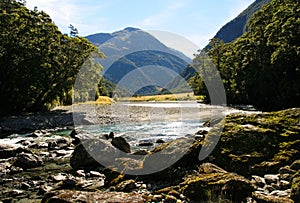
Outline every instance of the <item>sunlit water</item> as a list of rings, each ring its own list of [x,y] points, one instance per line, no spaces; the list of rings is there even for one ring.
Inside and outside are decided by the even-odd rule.
[[[206,127],[203,127],[203,123],[213,117],[228,114],[229,108],[226,107],[212,106],[200,104],[196,102],[149,102],[145,103],[124,103],[120,105],[131,107],[145,107],[143,114],[146,114],[147,119],[140,122],[127,122],[127,120],[122,123],[107,125],[96,125],[82,126],[81,128],[97,136],[114,132],[116,136],[122,136],[134,146],[138,145],[140,143],[154,143],[158,140],[168,141],[184,137],[192,136],[201,129],[208,130],[210,129]]]
[[[111,132],[115,132],[115,135],[124,137],[128,141],[135,145],[139,143],[149,142],[150,143],[154,143],[160,139],[164,141],[168,141],[176,139],[180,137],[188,136],[194,134],[201,129],[206,128],[202,126],[204,121],[198,120],[185,120],[183,121],[156,122],[149,122],[131,123],[111,125],[99,125],[85,126],[84,129],[91,133],[95,135],[108,134]]]
[[[231,113],[243,112],[232,108],[216,106],[212,106],[201,104],[194,102],[149,102],[145,103],[124,103],[118,104],[118,106],[127,107],[136,107],[146,119],[132,122],[125,119],[124,122],[121,122],[113,124],[97,124],[93,125],[75,126],[81,129],[85,130],[97,137],[114,132],[116,136],[122,136],[133,146],[137,146],[141,143],[155,143],[159,140],[168,141],[184,137],[188,137],[193,135],[200,130],[210,130],[206,127],[203,127],[203,123],[216,116],[224,116]],[[1,139],[1,143],[15,143],[23,139],[38,139],[36,138],[27,138],[27,135],[19,135],[15,134],[5,139]],[[130,112],[134,115],[138,114],[140,112]],[[52,139],[61,135],[50,136]],[[123,113],[118,111],[114,113]]]

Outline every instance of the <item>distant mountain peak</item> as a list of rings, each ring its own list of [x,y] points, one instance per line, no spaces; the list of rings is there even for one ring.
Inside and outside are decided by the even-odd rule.
[[[140,29],[138,28],[130,27],[126,27],[124,30],[131,32],[134,31],[140,31]]]

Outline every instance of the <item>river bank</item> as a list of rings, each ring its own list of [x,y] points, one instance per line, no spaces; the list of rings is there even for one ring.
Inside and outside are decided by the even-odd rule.
[[[202,148],[214,136],[215,128],[222,123],[210,122],[210,132],[201,131],[187,138],[157,143],[151,150],[127,151],[118,137],[114,140],[100,136],[90,144],[88,149],[97,149],[101,146],[105,146],[105,151],[97,151],[101,155],[100,160],[104,157],[114,160],[125,173],[120,173],[100,163],[86,151],[86,146],[78,145],[78,137],[88,137],[87,131],[73,131],[70,109],[60,109],[60,111],[45,116],[43,121],[42,116],[26,115],[20,117],[22,122],[12,122],[10,130],[16,131],[4,131],[6,139],[1,139],[0,175],[1,179],[0,190],[1,202],[105,202],[109,200],[116,202],[247,202],[299,202],[299,170],[300,128],[299,123],[300,109],[292,109],[284,111],[268,113],[243,114],[237,113],[226,116],[221,137],[211,155],[201,162],[197,157]],[[153,159],[157,153],[161,152],[160,156],[176,160],[174,156],[184,150],[184,154],[175,163],[163,170],[150,175],[130,175],[126,173],[129,169],[139,171],[160,164],[160,159]],[[121,157],[109,156],[109,152],[117,152],[122,150]],[[0,123],[3,130],[3,123],[8,126],[8,119]],[[96,121],[85,116],[86,122]],[[149,114],[145,113],[143,118],[149,118]],[[143,106],[140,110],[144,112],[147,107]],[[26,126],[26,122],[31,124],[26,128],[20,126]],[[15,132],[27,132],[21,135]],[[14,130],[12,126],[19,127]],[[10,117],[15,121],[16,117]],[[117,119],[109,119],[115,122]],[[133,156],[134,152],[138,157]]]

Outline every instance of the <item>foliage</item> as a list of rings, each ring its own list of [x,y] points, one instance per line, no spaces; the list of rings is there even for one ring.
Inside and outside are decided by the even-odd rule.
[[[279,168],[287,165],[291,165],[294,161],[299,159],[300,145],[299,137],[300,133],[299,123],[300,109],[289,109],[283,111],[244,115],[242,114],[230,115],[226,117],[226,122],[220,139],[217,146],[212,154],[214,163],[228,171],[235,171],[242,175],[247,176],[251,174],[263,175],[264,174],[276,174]],[[210,131],[206,137],[214,136],[213,131]]]
[[[254,15],[249,24],[249,31],[233,42],[225,44],[212,40],[210,44],[212,48],[208,53],[219,71],[223,80],[227,96],[228,103],[235,103],[252,104],[260,109],[267,110],[272,110],[298,106],[300,102],[300,84],[299,86],[300,73],[300,1],[284,0],[273,0],[272,2],[263,7],[263,9]],[[196,93],[202,92],[205,87],[197,84],[198,80],[191,81],[197,88]],[[195,60],[198,60],[196,56]]]
[[[55,104],[68,104],[71,102],[72,88],[76,76],[81,66],[92,52],[96,52],[99,58],[103,55],[89,42],[85,39],[74,35],[71,37],[60,32],[49,16],[45,12],[34,9],[34,11],[28,10],[24,5],[24,3],[10,0],[4,2],[0,1],[0,82],[1,108],[0,115],[17,113],[25,111],[39,111],[48,109]],[[100,66],[93,63],[91,67],[92,71],[98,71]]]
[[[261,9],[263,5],[264,5],[270,2],[272,0],[257,0],[254,2],[245,10],[234,19],[228,23],[219,30],[214,38],[218,38],[223,40],[225,43],[231,42],[239,37],[243,34],[248,30],[248,25],[249,21],[253,15],[255,13]],[[208,47],[205,48],[209,48],[209,45]]]

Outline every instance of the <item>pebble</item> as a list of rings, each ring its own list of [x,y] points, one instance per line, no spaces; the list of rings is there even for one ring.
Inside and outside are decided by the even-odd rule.
[[[91,177],[105,177],[105,175],[100,173],[96,171],[90,171],[89,173]]]
[[[14,164],[16,166],[27,169],[29,168],[33,168],[41,166],[43,163],[42,158],[35,154],[26,153],[22,153],[17,155],[17,158]]]
[[[77,176],[81,177],[85,177],[86,175],[84,171],[85,170],[77,170],[76,173]]]
[[[59,174],[52,176],[52,179],[57,182],[59,182],[67,179],[67,175],[65,174],[59,173]]]
[[[264,178],[261,178],[263,177],[253,175],[252,177],[252,181],[255,182],[253,183],[260,187],[264,187],[266,183]]]
[[[149,146],[153,146],[154,144],[150,142],[144,142],[140,143],[137,145],[142,147],[145,146],[143,147]]]
[[[281,180],[280,179],[279,185],[281,189],[288,189],[292,186],[291,185],[289,181]]]
[[[20,144],[24,146],[28,146],[31,145],[32,142],[28,140],[21,140],[19,141],[15,144]]]
[[[64,180],[62,183],[61,187],[64,189],[72,188],[77,184],[77,180],[72,178],[67,178],[69,179]]]
[[[177,203],[177,198],[172,195],[166,195],[165,201],[163,202],[168,203]]]
[[[271,186],[276,190],[280,190],[280,188],[279,183],[271,183]]]
[[[271,185],[267,185],[263,188],[270,193],[276,189],[271,186]]]
[[[116,188],[117,191],[126,192],[130,192],[137,188],[136,182],[133,180],[128,180],[124,181],[117,185]]]
[[[289,196],[289,192],[286,190],[287,191],[275,190],[271,192],[270,195],[274,196],[285,197]]]
[[[165,141],[161,139],[159,139],[155,142],[159,144],[165,143]]]
[[[44,194],[52,190],[53,188],[49,186],[45,185],[43,185],[39,187],[38,195],[39,194]]]
[[[152,199],[152,201],[160,202],[163,198],[163,196],[161,195],[154,195]]]
[[[280,174],[280,179],[282,180],[291,181],[293,176],[294,175],[290,174],[284,173],[286,174]]]
[[[279,180],[279,175],[275,175],[267,174],[269,175],[264,175],[265,182],[268,184],[275,183],[277,183]]]
[[[31,188],[31,187],[28,183],[24,182],[22,182],[21,186],[22,187],[20,188],[25,190]]]

